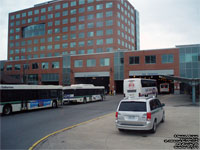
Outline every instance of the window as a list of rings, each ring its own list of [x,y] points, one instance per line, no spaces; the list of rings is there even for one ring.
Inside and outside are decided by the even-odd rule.
[[[67,8],[68,7],[68,3],[63,3],[63,8]]]
[[[103,45],[103,39],[99,39],[96,41],[96,45]]]
[[[79,22],[84,21],[85,20],[85,16],[79,16]]]
[[[85,50],[80,50],[79,49],[78,54],[85,54]]]
[[[94,15],[92,14],[88,15],[87,18],[88,20],[92,20],[94,17]]]
[[[94,6],[88,6],[87,9],[87,11],[93,11],[94,10]]]
[[[59,10],[60,8],[60,4],[58,4],[55,6],[55,10]]]
[[[96,36],[103,36],[103,30],[99,30],[97,31],[96,32]]]
[[[113,29],[107,29],[106,31],[106,35],[112,35],[113,33]]]
[[[85,0],[79,0],[79,5],[85,4]]]
[[[32,25],[22,28],[22,36],[23,38],[27,38],[36,36],[40,36],[45,34],[45,24],[38,24],[36,25]]]
[[[76,9],[73,9],[70,11],[71,15],[76,14]]]
[[[100,4],[96,5],[96,10],[100,10],[103,9],[103,4]]]
[[[71,6],[76,6],[76,1],[72,1],[71,4]]]
[[[94,49],[88,49],[87,52],[87,54],[93,54],[94,53]]]
[[[80,67],[83,67],[83,60],[75,60],[74,63],[74,67],[76,68]]]
[[[119,111],[138,111],[145,112],[146,110],[146,102],[122,102],[119,108]]]
[[[68,43],[63,43],[62,46],[62,48],[67,48],[68,47]]]
[[[106,44],[112,44],[113,42],[113,38],[110,38],[106,39]]]
[[[85,24],[80,24],[79,26],[79,30],[81,30],[85,29]]]
[[[38,63],[32,63],[32,69],[38,69]]]
[[[97,13],[96,16],[97,20],[99,18],[103,18],[103,12],[99,13]]]
[[[12,70],[12,65],[7,65],[6,71],[7,70],[8,71]]]
[[[52,62],[52,68],[55,69],[59,68],[59,62]]]
[[[82,33],[79,33],[79,38],[84,38],[85,36],[84,32],[80,32]]]
[[[94,27],[94,23],[92,22],[90,23],[88,23],[87,26],[89,28],[93,28]]]
[[[93,37],[94,36],[94,32],[88,32],[87,35],[87,37]]]
[[[77,30],[76,29],[76,26],[70,26],[70,30],[73,31]]]
[[[100,66],[109,66],[110,64],[110,59],[108,58],[101,58],[100,61]]]
[[[70,19],[71,24],[72,23],[76,22],[76,17],[74,17]]]
[[[83,7],[84,8],[79,8],[79,13],[84,13],[85,12],[85,8]]]
[[[14,70],[20,70],[21,66],[20,64],[15,64],[14,68],[16,69]]]
[[[113,12],[112,11],[108,11],[107,13],[106,11],[106,17],[110,17],[113,16]]]
[[[165,54],[163,55],[162,56],[162,62],[163,64],[168,63],[173,63],[174,62],[174,58],[173,54]]]
[[[42,69],[48,69],[48,62],[43,62],[42,65]]]
[[[87,67],[95,67],[96,65],[96,60],[94,59],[88,59],[87,62]]]
[[[112,26],[113,24],[113,20],[107,20],[106,22],[106,26]]]
[[[100,21],[96,23],[96,27],[103,27],[103,23],[104,22]]]
[[[106,8],[112,8],[113,4],[113,2],[110,2],[106,3]]]
[[[94,42],[93,40],[88,40],[87,45],[89,46],[93,46]]]
[[[156,62],[156,56],[154,55],[150,55],[152,56],[145,56],[145,63],[148,64],[155,64]]]
[[[139,56],[130,56],[129,59],[129,64],[139,64]]]

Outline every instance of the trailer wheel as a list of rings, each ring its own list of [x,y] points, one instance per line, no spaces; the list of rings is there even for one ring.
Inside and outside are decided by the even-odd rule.
[[[5,105],[3,108],[3,114],[6,115],[10,115],[12,113],[12,109],[11,105]]]

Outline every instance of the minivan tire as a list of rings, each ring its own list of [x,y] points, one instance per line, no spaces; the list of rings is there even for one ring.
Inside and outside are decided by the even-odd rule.
[[[153,126],[151,130],[150,131],[151,133],[155,133],[157,128],[157,124],[156,119],[153,124]]]

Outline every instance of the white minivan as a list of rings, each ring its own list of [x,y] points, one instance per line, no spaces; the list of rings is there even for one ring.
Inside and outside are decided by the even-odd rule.
[[[130,98],[126,98],[122,100],[121,100],[118,106],[116,113],[116,127],[120,130],[118,131],[127,130],[148,130],[155,134],[157,126],[160,122],[164,122],[165,118],[165,112],[164,108],[165,104],[161,104],[161,102],[156,98],[136,98],[132,99]]]

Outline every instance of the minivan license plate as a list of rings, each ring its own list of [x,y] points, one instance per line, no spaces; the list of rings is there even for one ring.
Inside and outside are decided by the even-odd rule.
[[[136,116],[127,116],[128,120],[137,121],[138,119],[138,117]]]

